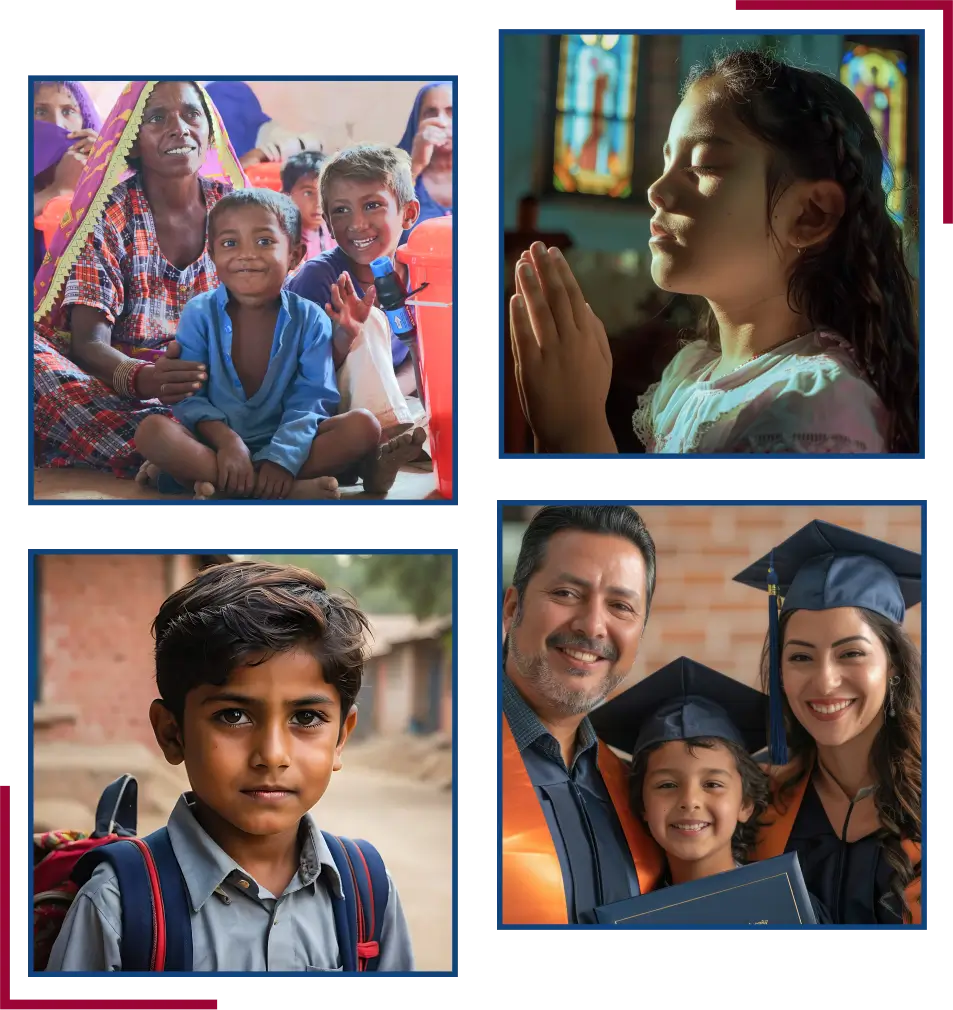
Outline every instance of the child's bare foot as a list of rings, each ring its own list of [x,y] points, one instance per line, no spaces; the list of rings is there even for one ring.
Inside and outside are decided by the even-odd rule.
[[[391,439],[381,447],[380,453],[371,463],[363,475],[364,491],[377,494],[386,493],[393,486],[399,469],[416,458],[420,452],[420,448],[426,439],[426,431],[419,427]]]
[[[146,459],[141,466],[135,478],[136,483],[144,487],[156,488],[159,475],[161,471],[157,465]]]
[[[216,492],[216,488],[212,483],[204,481],[195,481],[193,488],[193,500],[206,500],[214,496]]]
[[[340,499],[340,492],[338,482],[334,477],[325,477],[298,480],[294,482],[288,495],[289,499],[307,500],[326,499]]]

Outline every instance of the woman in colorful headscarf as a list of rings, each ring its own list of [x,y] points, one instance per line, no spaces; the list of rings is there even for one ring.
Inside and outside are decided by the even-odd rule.
[[[310,135],[301,136],[277,123],[263,111],[260,101],[250,86],[245,81],[209,81],[205,88],[219,112],[230,140],[243,168],[266,162],[283,162],[293,155],[309,149],[319,150],[321,146],[317,138]]]
[[[84,86],[79,81],[39,81],[33,85],[34,121],[34,200],[33,215],[39,216],[52,199],[72,193],[88,157],[101,124],[101,118]],[[46,251],[42,230],[34,229],[34,275],[39,268]]]
[[[246,183],[214,107],[197,83],[185,81],[130,82],[108,116],[77,185],[71,206],[34,283],[34,443],[36,465],[52,467],[87,466],[134,478],[141,461],[132,438],[141,419],[191,395],[206,377],[203,363],[182,362],[174,339],[181,310],[193,295],[217,286],[218,280],[206,246],[208,212],[227,190]]]
[[[431,218],[453,215],[453,101],[452,84],[445,82],[430,82],[418,92],[403,136],[398,146],[411,155],[416,194],[421,208],[415,227]],[[404,242],[410,232],[402,236]]]

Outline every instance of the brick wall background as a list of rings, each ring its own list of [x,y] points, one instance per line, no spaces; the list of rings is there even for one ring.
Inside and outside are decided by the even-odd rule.
[[[754,686],[758,682],[761,651],[767,629],[767,595],[731,581],[731,577],[816,517],[919,552],[921,545],[920,508],[915,506],[637,506],[657,546],[657,584],[649,620],[634,671],[637,680],[683,654]],[[918,646],[921,639],[921,607],[908,611],[905,627]],[[517,554],[504,558],[504,579],[508,580]],[[538,507],[520,508],[524,525]],[[516,518],[508,511],[509,522]]]
[[[39,692],[43,703],[72,706],[76,711],[76,721],[44,729],[45,741],[68,740],[77,744],[142,743],[159,754],[148,718],[149,705],[156,695],[150,625],[165,597],[193,577],[201,565],[196,555],[45,555],[37,558],[40,640]]]

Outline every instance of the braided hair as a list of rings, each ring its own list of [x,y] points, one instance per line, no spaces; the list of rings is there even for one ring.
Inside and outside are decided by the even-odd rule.
[[[710,65],[693,67],[684,90],[717,76],[725,97],[743,125],[773,149],[767,180],[767,216],[770,223],[777,201],[796,179],[833,179],[841,185],[845,198],[845,213],[828,240],[806,249],[795,264],[788,284],[788,305],[807,316],[813,326],[828,325],[849,342],[858,363],[890,414],[889,452],[910,453],[919,451],[919,349],[912,280],[905,264],[901,230],[890,216],[882,183],[884,156],[879,139],[860,100],[844,85],[824,73],[797,68],[758,51],[738,51],[716,58]],[[717,340],[717,325],[710,310],[701,328],[708,340]]]

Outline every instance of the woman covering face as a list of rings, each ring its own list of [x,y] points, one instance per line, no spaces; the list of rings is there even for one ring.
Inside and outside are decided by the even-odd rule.
[[[421,208],[415,227],[424,220],[453,215],[454,107],[452,84],[445,82],[430,82],[418,92],[403,135],[397,146],[411,155],[416,196]],[[409,231],[404,234],[402,242],[410,235]]]
[[[772,777],[775,809],[759,840],[759,858],[797,850],[807,885],[830,910],[834,922],[857,924],[920,922],[921,773],[920,655],[902,627],[906,609],[921,600],[921,558],[918,554],[822,521],[813,521],[735,579],[770,593],[768,638],[763,659],[762,681],[770,696]]]

